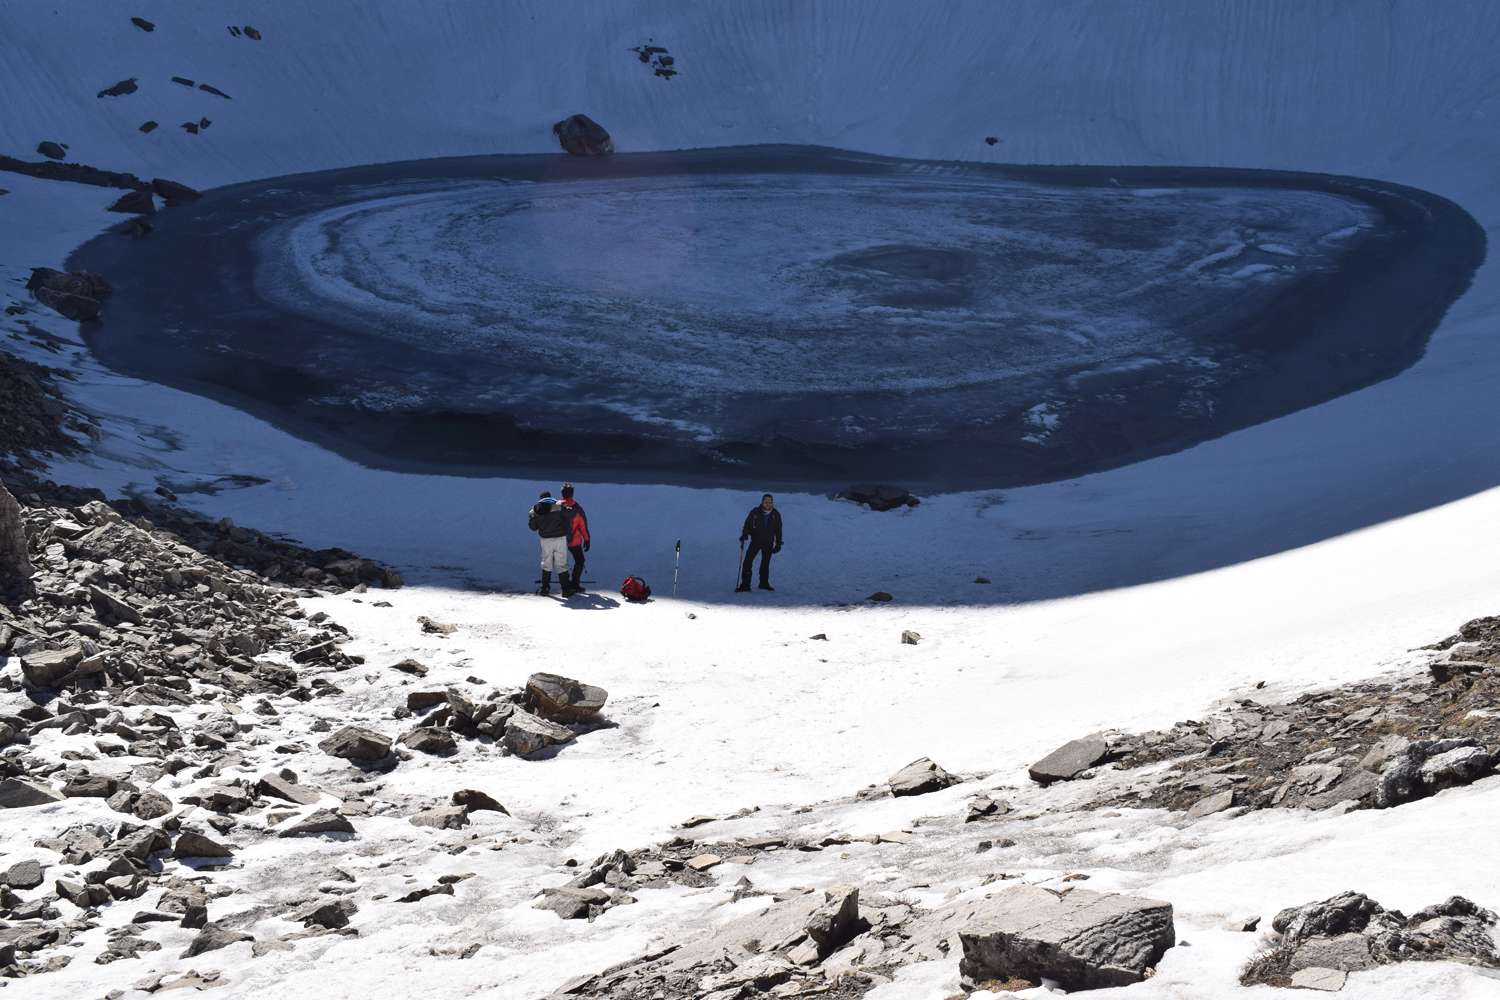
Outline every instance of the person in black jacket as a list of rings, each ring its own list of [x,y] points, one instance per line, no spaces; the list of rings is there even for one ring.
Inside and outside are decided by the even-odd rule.
[[[761,558],[759,573],[759,588],[768,591],[774,590],[769,581],[769,568],[771,556],[781,550],[783,541],[781,514],[774,507],[774,497],[766,493],[759,504],[749,512],[743,525],[740,540],[742,544],[748,540],[751,544],[746,551],[741,568],[741,580],[735,592],[746,592],[750,590],[750,580],[752,564],[758,554]]]
[[[528,526],[540,537],[541,557],[541,579],[538,593],[543,596],[551,596],[551,574],[556,571],[562,579],[567,570],[568,550],[567,546],[572,522],[572,514],[556,502],[549,491],[544,491],[528,513]]]

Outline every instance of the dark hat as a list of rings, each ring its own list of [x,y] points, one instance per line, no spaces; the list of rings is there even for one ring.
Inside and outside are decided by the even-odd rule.
[[[544,490],[539,494],[539,499],[552,499],[552,495],[550,490]]]

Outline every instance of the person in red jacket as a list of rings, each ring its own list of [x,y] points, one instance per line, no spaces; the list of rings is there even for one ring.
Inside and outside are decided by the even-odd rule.
[[[561,506],[569,519],[568,549],[573,561],[571,577],[564,573],[561,581],[565,597],[578,593],[586,593],[582,580],[586,553],[589,549],[591,541],[586,514],[574,496],[574,485],[566,482],[561,488]]]

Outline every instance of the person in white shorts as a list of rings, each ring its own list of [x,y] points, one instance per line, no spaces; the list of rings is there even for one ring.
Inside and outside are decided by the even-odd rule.
[[[556,572],[561,580],[567,571],[568,561],[568,542],[572,518],[571,512],[557,503],[549,491],[543,491],[539,499],[529,510],[528,525],[531,530],[536,531],[540,539],[541,577],[538,593],[543,596],[551,596],[551,575]]]

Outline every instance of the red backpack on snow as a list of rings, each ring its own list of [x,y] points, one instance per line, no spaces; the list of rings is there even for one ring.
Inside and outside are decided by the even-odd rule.
[[[651,596],[651,589],[644,580],[632,575],[625,578],[620,587],[620,593],[627,601],[636,602],[643,602]]]

